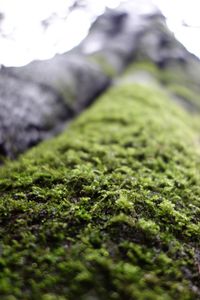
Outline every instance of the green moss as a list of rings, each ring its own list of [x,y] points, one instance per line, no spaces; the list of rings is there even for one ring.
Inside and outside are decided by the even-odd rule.
[[[186,105],[190,105],[194,108],[193,110],[198,113],[199,113],[200,107],[200,98],[197,92],[194,91],[180,84],[170,84],[168,87],[168,88],[174,95],[178,97],[184,101],[185,101]]]
[[[0,236],[0,299],[19,299],[68,300],[111,299],[165,300],[180,299],[187,300],[200,298],[199,262],[198,251],[200,244],[200,204],[199,169],[200,165],[199,134],[194,125],[194,118],[173,103],[159,90],[136,85],[115,86],[92,107],[71,124],[66,132],[53,140],[42,143],[14,162],[8,163],[0,169]]]
[[[161,83],[168,87],[168,86],[175,85],[183,86],[189,90],[194,94],[194,93],[198,94],[200,92],[199,85],[199,77],[200,73],[199,66],[199,62],[191,59],[190,61],[189,58],[187,62],[183,65],[173,62],[175,63],[168,64],[165,68],[160,70],[159,78],[160,78]]]
[[[76,104],[75,102],[76,100],[77,94],[76,89],[77,91],[77,88],[74,81],[71,79],[67,86],[65,82],[64,85],[62,81],[57,84],[57,88],[59,92],[63,98],[66,104],[69,105],[69,106],[72,110]]]
[[[169,96],[174,101],[175,101],[191,113],[199,113],[200,109],[200,101],[199,94],[200,90],[199,88],[198,63],[194,61],[191,61],[191,67],[189,62],[182,65],[180,64],[168,64],[165,68],[161,69],[149,60],[143,61],[138,60],[130,65],[122,77],[121,75],[119,81],[123,84],[127,82],[137,82],[148,85],[162,88]]]
[[[112,78],[116,76],[117,74],[117,72],[109,61],[109,59],[104,55],[100,53],[95,53],[93,54],[88,56],[88,60],[92,62],[93,63],[97,64],[99,68],[100,68],[102,72],[110,78]]]
[[[159,78],[159,72],[160,72],[158,67],[153,63],[148,60],[144,61],[145,60],[140,61],[140,60],[134,63],[130,64],[130,65],[126,70],[124,73],[124,76],[126,76],[130,74],[134,74],[136,72],[141,71],[145,71],[149,73],[156,78]]]

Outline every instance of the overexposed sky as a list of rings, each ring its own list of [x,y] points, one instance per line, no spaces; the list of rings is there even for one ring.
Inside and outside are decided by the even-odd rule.
[[[23,65],[34,59],[46,59],[51,57],[57,53],[62,53],[72,48],[76,45],[87,35],[90,25],[94,18],[104,12],[106,6],[112,8],[118,6],[120,2],[126,2],[121,0],[87,0],[88,6],[86,10],[81,9],[76,10],[69,14],[69,7],[74,0],[0,0],[0,13],[4,14],[6,18],[0,18],[0,63],[9,66],[16,65]],[[192,52],[200,57],[200,44],[199,40],[200,26],[199,10],[200,6],[200,1],[196,0],[149,0],[149,2],[156,3],[166,16],[168,25],[175,34],[178,39]],[[148,0],[137,0],[139,4],[143,3],[146,4]],[[190,27],[182,25],[190,25]]]
[[[167,23],[169,27],[174,33],[177,39],[179,39],[186,47],[189,51],[193,53],[200,58],[200,42],[199,38],[200,32],[200,0],[154,0],[154,2],[158,4],[159,7],[166,16],[167,18]]]

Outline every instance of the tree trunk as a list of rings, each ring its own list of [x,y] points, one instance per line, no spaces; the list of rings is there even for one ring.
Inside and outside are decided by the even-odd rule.
[[[28,148],[36,144],[40,141],[60,132],[69,120],[75,116],[86,107],[111,84],[113,80],[131,61],[141,59],[149,59],[162,66],[172,60],[185,62],[190,54],[178,43],[167,29],[162,15],[157,11],[149,15],[140,15],[135,12],[130,12],[119,10],[109,10],[95,21],[88,35],[82,43],[72,51],[62,55],[57,55],[52,59],[44,61],[35,61],[23,67],[2,68],[0,72],[0,153],[4,156],[14,157]]]

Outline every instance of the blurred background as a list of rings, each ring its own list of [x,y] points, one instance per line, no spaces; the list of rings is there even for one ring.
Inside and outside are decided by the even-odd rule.
[[[52,57],[57,53],[64,53],[80,43],[80,42],[87,34],[92,22],[108,8],[114,8],[120,5],[125,5],[131,9],[137,9],[137,3],[142,13],[151,10],[156,4],[165,16],[169,27],[173,31],[175,35],[185,46],[189,51],[200,57],[199,37],[200,27],[199,10],[200,6],[200,2],[196,0],[140,0],[136,1],[104,0],[22,0],[15,1],[11,0],[0,0],[0,64],[7,66],[21,66],[26,64],[35,59],[47,59]]]

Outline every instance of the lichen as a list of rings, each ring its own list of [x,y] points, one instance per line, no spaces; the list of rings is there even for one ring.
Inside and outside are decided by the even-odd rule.
[[[0,298],[4,300],[27,299],[57,300],[122,299],[154,300],[191,299],[200,299],[200,282],[198,250],[200,246],[200,204],[199,169],[200,165],[199,134],[194,124],[193,117],[176,104],[169,100],[161,90],[139,85],[120,85],[112,88],[76,120],[59,137],[44,142],[23,155],[15,162],[8,162],[0,171],[0,236]]]

